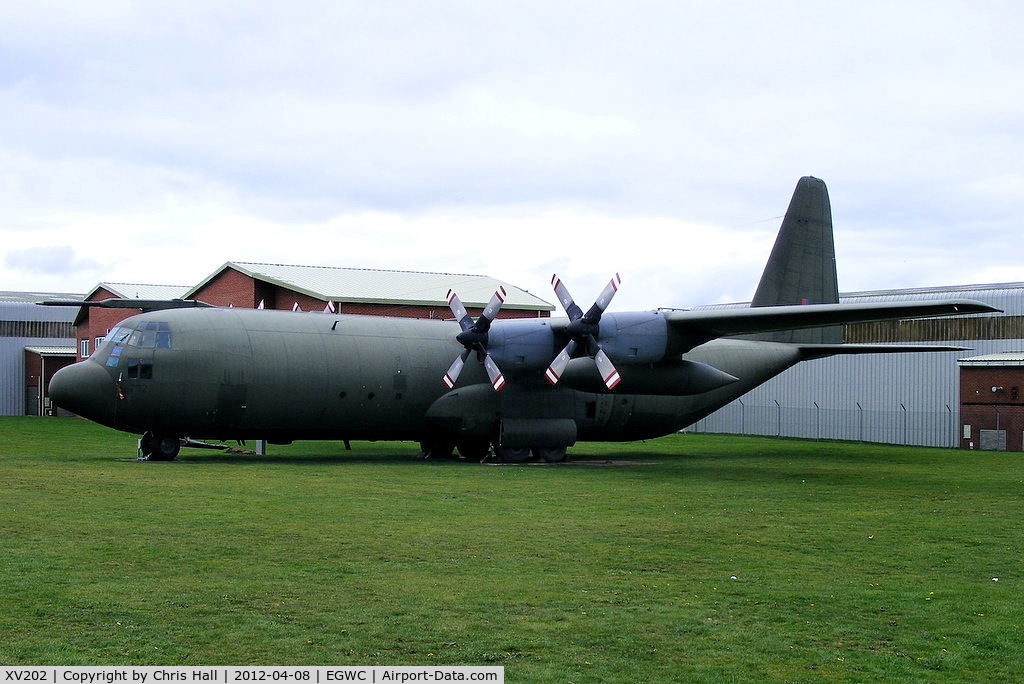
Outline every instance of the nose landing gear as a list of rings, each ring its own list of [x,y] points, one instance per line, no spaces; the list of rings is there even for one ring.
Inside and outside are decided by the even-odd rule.
[[[175,459],[180,451],[181,441],[179,437],[160,432],[150,432],[145,433],[139,442],[139,460],[162,461],[170,461]]]

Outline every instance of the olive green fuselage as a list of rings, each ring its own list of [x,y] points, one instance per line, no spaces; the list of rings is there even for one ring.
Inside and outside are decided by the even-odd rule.
[[[681,358],[709,364],[740,379],[721,388],[683,396],[588,392],[546,384],[542,368],[516,368],[513,362],[503,368],[510,381],[503,391],[495,392],[472,355],[457,386],[450,391],[441,384],[443,373],[462,347],[454,340],[459,326],[445,321],[214,308],[160,311],[132,317],[123,322],[124,329],[169,329],[165,342],[148,343],[137,333],[118,342],[109,338],[85,364],[100,367],[88,369],[94,391],[63,392],[66,408],[110,427],[134,433],[152,432],[206,439],[266,439],[274,442],[301,439],[497,439],[504,421],[574,421],[577,439],[621,441],[654,437],[674,432],[701,418],[800,360],[800,350],[790,345],[715,339],[692,350]],[[67,373],[63,386],[76,384],[72,373]],[[561,342],[552,338],[551,358]],[[650,363],[635,372],[652,373]],[[622,365],[623,376],[629,377],[630,367]]]

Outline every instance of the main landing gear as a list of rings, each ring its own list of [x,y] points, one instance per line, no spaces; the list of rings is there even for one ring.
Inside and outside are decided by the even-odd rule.
[[[180,451],[181,441],[179,437],[160,432],[150,432],[145,433],[139,442],[139,460],[170,461],[175,459]]]
[[[456,444],[427,441],[421,442],[421,459],[440,459],[453,458],[457,449],[460,458],[469,461],[481,462],[487,460],[491,453],[492,445],[488,440],[479,439],[462,441]],[[547,463],[561,462],[567,459],[566,447],[520,447],[512,448],[493,445],[493,454],[497,461],[508,463],[542,462]]]
[[[499,461],[509,463],[521,463],[530,462],[553,463],[567,460],[566,448],[544,447],[520,448],[508,448],[495,446],[494,453]]]

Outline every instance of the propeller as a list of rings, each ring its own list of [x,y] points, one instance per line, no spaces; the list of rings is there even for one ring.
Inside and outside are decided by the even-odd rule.
[[[494,390],[499,391],[505,386],[505,379],[487,350],[488,334],[492,321],[498,313],[507,293],[503,287],[499,287],[490,300],[478,319],[474,322],[454,290],[449,290],[447,297],[450,309],[459,323],[462,331],[456,338],[465,348],[452,364],[442,379],[443,385],[449,389],[453,388],[470,353],[476,351],[478,359],[484,366]]]
[[[549,366],[545,373],[546,380],[553,385],[558,382],[568,363],[579,346],[584,346],[586,354],[594,358],[603,381],[608,389],[613,389],[621,379],[616,369],[598,342],[600,319],[622,281],[618,273],[614,275],[590,309],[585,313],[575,302],[565,286],[556,275],[552,275],[552,284],[556,294],[569,317],[570,321],[565,330],[571,340]]]

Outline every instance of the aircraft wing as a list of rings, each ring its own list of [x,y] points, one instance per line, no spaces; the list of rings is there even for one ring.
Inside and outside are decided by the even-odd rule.
[[[935,301],[833,304],[757,307],[738,309],[718,309],[675,311],[664,312],[671,329],[695,346],[709,340],[721,337],[865,322],[949,316],[983,313],[997,313],[1002,310],[974,300],[941,300]]]

